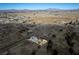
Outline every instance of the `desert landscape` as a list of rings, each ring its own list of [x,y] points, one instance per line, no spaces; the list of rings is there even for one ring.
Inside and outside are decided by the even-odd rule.
[[[68,10],[56,9],[48,8],[50,9],[40,10],[30,10],[26,9],[22,10],[17,10],[13,9],[7,10],[0,10],[0,55],[78,55],[79,53],[79,9]]]

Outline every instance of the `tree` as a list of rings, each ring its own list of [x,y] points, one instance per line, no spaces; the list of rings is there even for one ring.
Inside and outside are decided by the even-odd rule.
[[[53,43],[50,39],[47,44],[47,53],[49,54],[50,53],[51,55],[52,51],[52,47]]]

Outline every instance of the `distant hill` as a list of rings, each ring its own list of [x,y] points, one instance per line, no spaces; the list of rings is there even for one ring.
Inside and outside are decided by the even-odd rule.
[[[9,10],[0,10],[0,13],[18,13],[22,12],[23,13],[31,11],[26,9],[22,10],[19,10],[11,9]]]
[[[73,11],[71,12],[75,11],[79,11],[79,9],[74,9],[68,10],[58,9],[52,8],[54,9],[51,8],[47,8],[49,9],[40,10],[42,9],[36,10],[31,10],[27,9],[19,10],[14,9],[4,10],[0,10],[0,13],[23,13],[35,11]]]

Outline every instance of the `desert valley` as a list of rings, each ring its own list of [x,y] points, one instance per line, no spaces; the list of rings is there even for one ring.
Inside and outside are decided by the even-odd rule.
[[[62,55],[79,54],[79,9],[67,10],[56,9],[48,8],[50,9],[40,10],[30,10],[26,9],[22,10],[17,10],[13,9],[9,10],[0,10],[0,55]]]

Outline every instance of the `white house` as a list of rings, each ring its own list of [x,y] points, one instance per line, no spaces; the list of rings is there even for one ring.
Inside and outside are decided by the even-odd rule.
[[[28,40],[33,42],[37,44],[42,46],[43,44],[47,43],[47,40],[43,39],[39,39],[35,36],[31,36],[33,37],[29,37],[31,38],[29,39]]]

